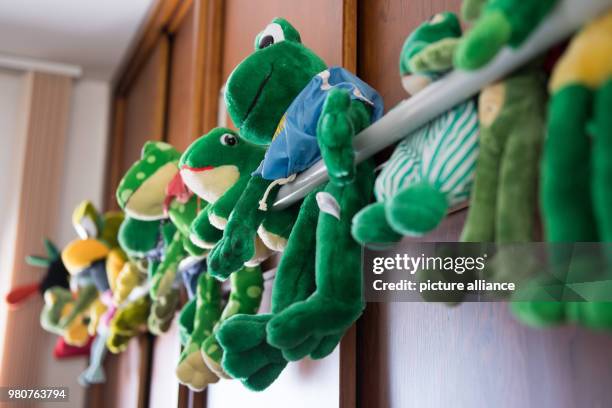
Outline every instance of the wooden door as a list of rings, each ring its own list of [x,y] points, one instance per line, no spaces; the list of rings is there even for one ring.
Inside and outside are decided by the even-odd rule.
[[[107,188],[107,208],[118,208],[114,194],[117,184],[130,166],[140,157],[143,144],[148,140],[164,140],[169,46],[167,37],[159,37],[150,50],[134,70],[133,74],[116,95],[114,106],[115,116],[113,125],[114,129],[109,161],[109,178]],[[89,403],[95,406],[117,406],[146,407],[149,391],[148,375],[150,364],[151,341],[149,336],[143,336],[130,342],[127,350],[116,356],[110,355],[106,364],[107,374],[107,383],[93,388],[89,394]]]
[[[608,386],[612,381],[612,337],[571,327],[543,330],[530,329],[517,323],[509,314],[506,303],[470,303],[451,308],[440,304],[414,303],[370,303],[358,325],[358,393],[361,408],[421,407],[426,408],[449,407],[588,407],[609,406],[612,399],[612,389]],[[358,73],[382,93],[387,110],[405,97],[397,70],[399,53],[405,37],[421,22],[440,11],[458,11],[461,0],[359,0]],[[423,239],[429,241],[457,241],[466,215],[464,210],[448,218],[435,232]]]

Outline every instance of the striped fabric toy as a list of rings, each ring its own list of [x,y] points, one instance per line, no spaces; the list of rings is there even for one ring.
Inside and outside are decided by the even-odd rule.
[[[375,194],[378,201],[385,201],[394,197],[398,192],[417,183],[427,182],[445,195],[450,207],[468,199],[473,181],[478,149],[478,136],[479,132],[477,107],[474,101],[470,100],[448,111],[433,121],[420,128],[400,142],[389,160],[385,165],[375,184]]]
[[[478,153],[479,133],[478,109],[475,100],[468,100],[443,114],[406,137],[397,147],[377,178],[374,190],[377,202],[366,207],[354,217],[352,230],[354,238],[362,244],[374,247],[399,241],[404,236],[420,236],[434,229],[446,215],[449,208],[469,199],[473,183]]]

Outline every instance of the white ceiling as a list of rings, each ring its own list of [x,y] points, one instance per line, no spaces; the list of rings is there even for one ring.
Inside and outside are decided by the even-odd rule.
[[[89,78],[110,79],[138,30],[154,0],[6,0],[0,2],[0,54],[6,54],[44,59],[48,61],[79,65],[84,69],[84,75]]]

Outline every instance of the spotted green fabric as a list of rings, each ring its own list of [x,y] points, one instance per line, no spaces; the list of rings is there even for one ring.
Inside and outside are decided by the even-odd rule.
[[[150,141],[145,143],[142,150],[141,159],[133,164],[123,177],[117,189],[116,197],[120,207],[124,208],[127,202],[133,193],[150,177],[161,167],[167,163],[176,161],[178,167],[178,161],[180,158],[181,154],[169,144],[161,142],[154,142]]]

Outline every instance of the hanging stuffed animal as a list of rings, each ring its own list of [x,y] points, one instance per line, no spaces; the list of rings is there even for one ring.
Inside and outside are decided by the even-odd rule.
[[[528,242],[533,241],[535,228],[537,197],[537,180],[540,153],[544,135],[546,94],[543,73],[536,69],[528,68],[489,86],[481,92],[479,101],[480,137],[480,150],[477,164],[475,181],[467,217],[461,236],[462,242],[495,242],[501,244]],[[502,246],[495,257],[488,262],[485,271],[489,279],[516,279],[531,273],[527,258],[522,258],[520,267],[516,255]]]
[[[89,367],[79,376],[79,381],[82,385],[86,385],[104,382],[105,378],[102,365],[106,351],[106,342],[109,334],[108,327],[108,321],[114,312],[115,306],[112,301],[112,291],[116,280],[126,260],[126,256],[119,247],[117,239],[118,231],[123,220],[123,214],[119,212],[109,212],[101,215],[89,201],[84,201],[74,209],[72,220],[74,228],[80,237],[67,245],[62,251],[62,259],[77,287],[84,287],[85,294],[91,294],[88,318],[89,322],[88,333],[96,336],[92,344],[92,349]],[[78,295],[73,312],[79,310],[79,303],[84,304],[80,298],[88,299],[87,297]],[[63,320],[69,320],[69,316]]]
[[[368,161],[354,168],[353,136],[379,118],[383,113],[382,99],[372,88],[344,69],[336,67],[328,68],[316,54],[301,44],[300,35],[285,19],[276,18],[255,39],[255,51],[236,67],[228,80],[225,97],[229,114],[240,130],[240,137],[250,142],[268,146],[264,159],[250,178],[229,218],[222,238],[208,256],[209,272],[224,280],[254,255],[253,241],[277,194],[278,186],[287,182],[322,158],[327,166],[330,182],[304,200],[277,271],[273,290],[272,313],[258,316],[235,315],[220,326],[217,338],[224,350],[223,369],[252,389],[263,390],[276,379],[289,360],[297,360],[309,355],[314,358],[323,358],[333,351],[344,333],[360,315],[364,307],[360,261],[361,248],[350,236],[350,222],[354,214],[369,202],[373,180],[373,164]]]
[[[225,194],[224,188],[235,194],[240,188],[230,169],[239,168],[248,156],[216,153],[214,164],[224,171],[230,168],[229,174],[216,174],[214,180],[218,183],[216,192],[222,197],[211,207],[204,199],[213,199],[203,193],[203,200],[190,192],[182,182],[178,169],[178,152],[168,144],[147,143],[143,149],[143,158],[132,166],[120,184],[117,195],[125,200],[119,204],[141,221],[130,219],[121,235],[125,246],[131,246],[130,241],[138,241],[145,231],[157,237],[160,233],[149,226],[138,228],[138,224],[155,222],[142,219],[161,219],[163,235],[172,237],[170,242],[163,247],[159,264],[152,274],[152,295],[157,296],[151,314],[153,321],[161,321],[164,316],[173,316],[176,304],[168,301],[162,302],[158,296],[176,292],[168,289],[174,287],[176,274],[179,269],[183,270],[184,281],[191,282],[204,274],[198,281],[203,287],[194,289],[206,299],[219,290],[217,281],[206,274],[205,256],[208,250],[190,244],[190,236],[194,236],[191,224],[202,226],[200,219],[208,222],[208,214],[214,214],[217,220],[222,218],[224,210],[231,200]],[[263,280],[260,268],[256,266],[242,268],[232,275],[232,285],[230,299],[222,313],[219,305],[203,305],[207,310],[207,322],[196,322],[200,315],[194,310],[194,323],[197,327],[185,341],[185,348],[179,360],[177,372],[180,382],[195,390],[200,390],[210,382],[226,376],[221,367],[221,351],[214,336],[216,323],[236,313],[257,313],[263,290]],[[199,228],[195,228],[195,235],[201,239],[195,242],[208,241],[215,242],[221,235],[221,231],[208,223],[206,232]],[[158,240],[148,236],[143,241],[151,243],[141,253],[158,249]],[[253,263],[258,264],[269,255],[266,250],[266,256]],[[197,169],[197,164],[193,161],[190,169]],[[156,184],[165,182],[166,186],[162,189]],[[194,291],[191,283],[186,286]],[[151,156],[159,156],[151,162]],[[253,148],[246,147],[246,153]]]
[[[517,49],[531,34],[554,8],[560,0],[464,0],[462,7],[463,17],[468,21],[473,21],[474,25],[461,42],[455,56],[455,66],[460,69],[475,70],[485,65],[494,58],[503,46],[507,45]]]
[[[420,236],[434,229],[447,213],[449,208],[468,200],[473,180],[475,164],[478,151],[478,140],[479,130],[476,104],[473,99],[458,105],[409,135],[401,141],[377,178],[374,191],[378,202],[365,207],[354,217],[352,232],[356,240],[364,244],[389,244],[397,241],[405,235]],[[407,38],[400,56],[400,69],[403,84],[410,94],[415,94],[434,79],[452,68],[453,51],[461,34],[459,19],[451,13],[442,13],[435,16],[420,26]]]
[[[34,294],[39,293],[42,297],[46,291],[54,287],[69,289],[69,274],[61,259],[61,253],[53,243],[49,240],[45,238],[44,243],[47,254],[44,256],[38,256],[34,255],[26,257],[26,262],[32,266],[44,268],[45,274],[39,282],[19,286],[13,289],[7,294],[6,299],[7,304],[13,308],[21,305]],[[59,336],[55,345],[53,353],[55,357],[59,359],[77,356],[85,356],[89,355],[92,337],[82,346],[69,345],[62,336]]]
[[[182,156],[180,162],[181,176],[188,188],[210,204],[193,222],[191,236],[193,242],[205,248],[213,248],[219,238],[210,229],[223,230],[231,213],[239,199],[251,176],[265,156],[265,148],[251,143],[240,137],[238,133],[226,128],[216,128],[191,144]],[[287,210],[270,213],[257,228],[258,234],[255,240],[255,257],[247,261],[244,265],[253,266],[259,264],[273,251],[282,251],[286,246],[288,237],[295,220],[297,207],[293,207]],[[215,240],[211,242],[208,236],[214,236]],[[268,249],[261,249],[264,244]]]
[[[612,104],[612,11],[608,11],[585,26],[574,38],[556,67],[549,84],[551,99],[548,109],[548,126],[543,159],[541,190],[542,210],[546,239],[551,243],[612,241],[612,198],[610,187],[612,183],[612,146],[609,141],[612,127],[610,108]],[[541,326],[575,322],[591,328],[612,329],[612,307],[609,301],[560,302],[558,297],[551,297],[552,301],[543,301],[547,287],[559,287],[555,276],[541,278],[536,287],[536,300],[531,302],[515,302],[512,306],[515,315],[522,321],[532,325]],[[553,246],[550,261],[554,269],[558,262],[567,264],[568,257],[572,256],[571,251]],[[606,267],[601,267],[581,282],[608,280],[605,276]],[[612,258],[606,251],[608,266]],[[534,290],[532,286],[525,290]]]

